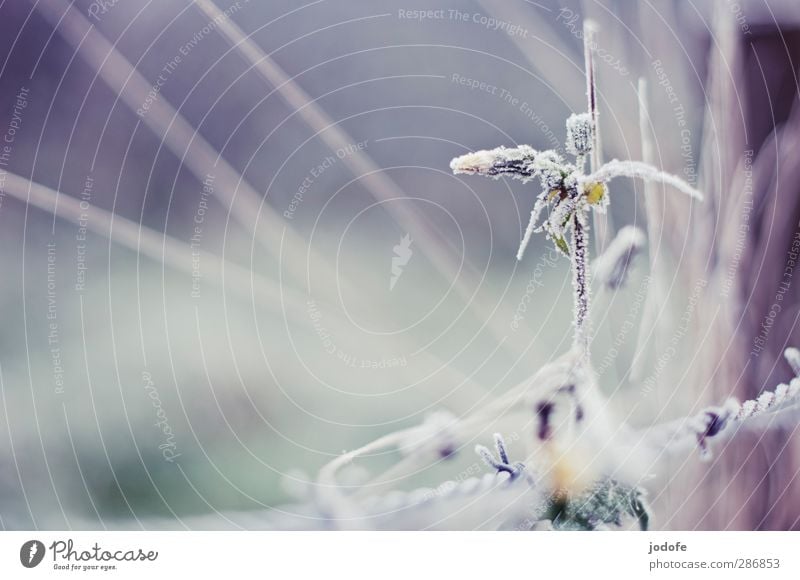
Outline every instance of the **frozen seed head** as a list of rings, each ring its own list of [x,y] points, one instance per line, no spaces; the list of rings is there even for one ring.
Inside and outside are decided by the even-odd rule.
[[[505,472],[509,474],[512,480],[525,472],[525,465],[521,462],[511,463],[503,437],[498,433],[494,434],[495,448],[497,452],[497,457],[487,447],[480,445],[475,445],[475,451],[483,461],[489,468],[494,469],[499,473]]]
[[[577,156],[587,154],[592,150],[593,136],[593,123],[590,113],[572,114],[566,121],[566,149],[569,153]]]
[[[525,181],[532,179],[536,173],[535,162],[540,153],[528,145],[523,145],[513,148],[499,147],[489,150],[483,150],[463,155],[455,158],[451,161],[450,166],[455,174],[483,175],[496,178],[505,175]]]

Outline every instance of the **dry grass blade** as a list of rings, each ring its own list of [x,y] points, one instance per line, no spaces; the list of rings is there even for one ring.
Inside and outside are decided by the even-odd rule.
[[[5,173],[4,193],[23,202],[48,212],[77,225],[84,223],[88,229],[120,245],[150,258],[175,270],[189,274],[193,274],[193,260],[195,256],[202,264],[203,277],[218,286],[225,286],[228,290],[241,298],[250,300],[254,298],[250,291],[251,287],[256,291],[258,306],[279,313],[281,303],[280,288],[276,283],[235,263],[223,260],[210,252],[194,249],[184,242],[130,220],[91,205],[83,208],[79,201],[65,194],[12,173]],[[288,306],[286,313],[300,320],[307,318],[305,303],[283,296],[284,303]]]
[[[161,138],[170,151],[180,159],[199,182],[203,182],[209,172],[215,173],[215,196],[222,200],[231,214],[248,232],[252,233],[265,249],[277,256],[283,230],[286,237],[284,245],[287,255],[283,261],[299,281],[304,279],[306,258],[304,250],[306,243],[267,203],[263,203],[261,196],[165,98],[162,93],[152,104],[142,119],[144,124]],[[36,2],[36,8],[80,54],[128,108],[135,112],[147,98],[153,86],[68,0],[52,0],[47,2]],[[314,260],[325,271],[324,260]],[[332,281],[334,274],[328,270],[328,276]]]
[[[195,5],[210,19],[218,23],[217,28],[254,68],[283,98],[316,135],[333,151],[349,147],[356,141],[320,107],[312,97],[246,34],[210,0],[195,0]],[[406,204],[387,204],[385,208],[395,220],[414,240],[415,244],[431,261],[447,280],[455,280],[454,288],[479,320],[483,320],[496,339],[501,339],[507,335],[506,328],[497,322],[499,317],[491,311],[500,307],[487,305],[476,295],[474,289],[480,286],[477,272],[466,263],[459,270],[459,264],[450,247],[450,242],[437,235],[437,229],[425,215]],[[342,161],[377,200],[405,199],[406,194],[365,152],[359,150],[345,157]],[[513,341],[507,341],[505,345],[512,345]]]

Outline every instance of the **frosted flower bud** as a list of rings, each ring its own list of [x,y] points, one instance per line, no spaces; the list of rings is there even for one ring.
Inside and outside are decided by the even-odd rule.
[[[525,181],[531,180],[537,171],[533,164],[540,153],[525,144],[515,148],[498,147],[494,149],[474,152],[457,157],[452,160],[450,166],[455,174],[464,174],[483,175],[497,178],[505,175]]]
[[[584,155],[591,151],[593,143],[593,123],[590,113],[572,114],[566,121],[566,150],[573,155]]]

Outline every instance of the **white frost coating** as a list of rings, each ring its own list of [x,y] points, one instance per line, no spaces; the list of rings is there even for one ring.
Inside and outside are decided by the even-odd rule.
[[[541,184],[543,189],[548,192],[562,187],[565,176],[570,174],[576,169],[573,165],[566,163],[555,151],[550,150],[542,152],[537,158],[534,167],[540,176]]]
[[[741,419],[753,416],[757,410],[757,402],[753,400],[749,400],[742,403],[737,418]]]
[[[794,372],[795,376],[800,376],[800,352],[797,348],[791,347],[787,347],[784,352],[784,356]]]
[[[590,113],[572,114],[566,121],[566,150],[575,156],[588,154],[592,149],[593,143],[593,131],[592,118]]]
[[[546,194],[540,194],[538,197],[533,209],[531,212],[529,221],[524,234],[516,256],[517,260],[521,260],[528,245],[531,237],[535,229],[540,215],[547,204]]]
[[[774,393],[770,392],[766,392],[757,398],[757,412],[764,412],[768,410],[772,405],[775,399]]]
[[[478,174],[487,172],[494,168],[497,159],[501,159],[507,148],[501,146],[492,150],[481,150],[463,155],[452,159],[449,167],[456,173],[463,173]]]
[[[799,403],[800,389],[800,380],[795,390],[784,384],[778,385],[773,392],[764,392],[756,400],[748,400],[740,404],[734,399],[728,399],[722,407],[710,407],[691,417],[653,427],[647,433],[647,438],[653,446],[660,451],[678,450],[695,444],[700,450],[702,459],[706,460],[712,458],[708,447],[709,443],[730,432],[730,427],[735,426],[742,428],[750,427],[750,421],[765,416],[787,412]],[[756,422],[752,427],[758,427]]]
[[[535,176],[536,170],[533,166],[540,153],[531,147],[526,145],[513,148],[509,148],[502,146],[489,150],[482,150],[457,157],[451,161],[450,167],[455,174],[462,174],[483,175],[497,178],[502,175],[507,175],[527,182]]]
[[[594,261],[592,271],[597,282],[612,289],[622,287],[627,277],[628,267],[631,261],[645,245],[646,237],[642,230],[634,226],[625,226],[619,230],[617,235],[607,248],[605,252]]]
[[[550,239],[565,239],[568,231],[572,225],[571,221],[571,217],[576,208],[577,202],[573,199],[567,198],[554,206],[548,218],[539,228],[533,231],[545,231]]]
[[[787,394],[787,398],[791,398],[799,395],[800,393],[800,379],[796,378],[790,381]]]
[[[648,164],[636,161],[622,161],[615,159],[605,164],[596,172],[588,176],[582,177],[581,180],[584,184],[596,182],[606,182],[617,177],[627,177],[659,182],[672,186],[693,198],[702,201],[703,197],[702,193],[677,176],[663,172]]]

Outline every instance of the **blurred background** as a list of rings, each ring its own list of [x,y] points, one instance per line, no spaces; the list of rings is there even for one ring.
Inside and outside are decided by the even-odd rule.
[[[625,287],[596,298],[593,356],[603,390],[619,413],[638,428],[682,416],[732,396],[751,398],[792,376],[780,354],[799,339],[800,287],[786,271],[800,227],[798,71],[800,6],[792,0],[622,2],[457,0],[410,4],[383,0],[253,1],[33,0],[0,3],[0,261],[0,524],[7,529],[231,527],[230,513],[260,513],[291,501],[293,488],[313,480],[320,467],[341,453],[444,409],[459,417],[480,408],[568,349],[572,333],[569,265],[536,236],[523,262],[514,257],[537,191],[536,184],[453,177],[449,159],[472,150],[518,144],[563,151],[565,118],[586,108],[582,21],[591,17],[599,27],[595,51],[603,158],[642,159],[638,78],[647,78],[650,113],[644,129],[655,145],[648,161],[702,188],[707,202],[690,204],[673,192],[656,187],[646,208],[641,183],[614,181],[611,212],[593,228],[599,248],[624,224],[646,229],[650,242]],[[796,529],[800,525],[799,444],[794,425],[737,437],[711,466],[687,459],[653,482],[655,526],[664,529]],[[470,450],[481,439],[463,442],[464,452],[397,483],[403,489],[450,479],[475,462]],[[398,459],[386,452],[355,466],[380,472]]]

